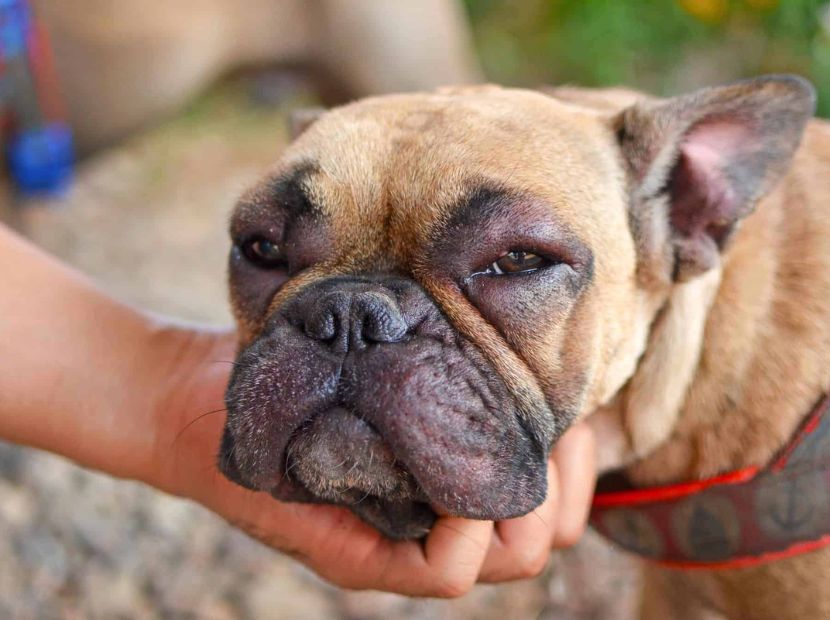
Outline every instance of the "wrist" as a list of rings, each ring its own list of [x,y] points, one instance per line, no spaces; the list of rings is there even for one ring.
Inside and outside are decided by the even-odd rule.
[[[152,447],[143,452],[143,461],[134,477],[172,494],[198,499],[200,484],[211,478],[224,420],[224,392],[233,362],[236,342],[234,334],[227,331],[187,328],[179,326],[159,324],[153,327],[147,343],[147,354],[154,372],[145,380],[149,390],[156,395],[148,410],[149,417],[147,424],[152,427]]]
[[[204,411],[219,408],[230,365],[211,361],[233,359],[233,341],[231,335],[164,324],[102,293],[89,280],[45,254],[0,226],[0,385],[0,439],[54,452],[81,464],[119,477],[136,478],[150,483],[165,482],[159,460],[169,449],[167,431],[188,416],[202,406]]]

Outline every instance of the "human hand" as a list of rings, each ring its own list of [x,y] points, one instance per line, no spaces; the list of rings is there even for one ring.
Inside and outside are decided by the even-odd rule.
[[[595,450],[593,434],[585,425],[576,425],[561,438],[550,460],[548,470],[549,487],[546,502],[526,516],[496,523],[441,516],[425,541],[391,541],[343,507],[278,502],[269,495],[246,490],[225,479],[216,468],[216,456],[224,422],[223,395],[234,355],[233,335],[174,330],[168,336],[181,344],[170,349],[177,361],[175,370],[161,379],[163,388],[154,419],[158,425],[154,471],[145,480],[151,484],[201,503],[260,541],[301,561],[328,581],[345,588],[382,590],[417,596],[456,597],[468,592],[476,582],[498,582],[535,576],[545,568],[552,548],[575,544],[584,530],[595,478]]]

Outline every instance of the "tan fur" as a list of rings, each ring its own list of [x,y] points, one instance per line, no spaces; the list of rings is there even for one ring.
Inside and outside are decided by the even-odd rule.
[[[578,393],[583,417],[597,410],[593,421],[615,452],[605,464],[630,462],[629,473],[638,484],[649,485],[711,476],[734,468],[764,464],[784,445],[830,381],[830,126],[812,121],[789,173],[742,223],[718,266],[679,285],[646,273],[638,263],[638,252],[648,255],[651,268],[668,258],[657,250],[636,248],[629,232],[626,175],[615,140],[615,120],[622,109],[643,96],[624,91],[553,90],[552,95],[487,87],[365,100],[322,116],[290,147],[275,173],[312,160],[318,167],[306,186],[332,226],[331,256],[285,286],[272,301],[275,309],[306,283],[336,273],[381,270],[403,271],[421,282],[460,332],[476,342],[511,387],[535,403],[562,389],[562,376],[574,359],[584,364],[584,389]],[[433,231],[451,215],[450,208],[474,184],[484,181],[527,191],[544,201],[595,254],[594,279],[565,324],[534,324],[504,335],[487,322],[451,281],[424,270],[423,253]],[[737,618],[817,618],[830,616],[830,594],[823,584],[830,568],[830,552],[822,551],[752,569],[687,573],[649,569],[643,612],[647,618],[702,618],[719,610]],[[261,326],[242,324],[244,342],[254,337]]]
[[[137,2],[130,0],[35,0],[34,4],[52,38],[56,65],[76,138],[83,151],[100,147],[172,112],[213,81],[240,66],[272,64],[303,65],[323,74],[349,96],[428,88],[450,83],[475,82],[480,77],[471,49],[469,32],[460,6],[450,0],[422,0],[416,3],[389,3],[372,0],[319,0],[311,3],[300,0],[148,0]]]
[[[461,330],[479,344],[509,383],[537,400],[556,382],[563,364],[558,352],[577,355],[588,363],[588,384],[582,409],[590,410],[612,397],[629,378],[646,344],[649,320],[664,299],[637,287],[635,249],[630,238],[613,232],[627,227],[627,210],[620,167],[615,155],[604,148],[614,136],[608,117],[595,111],[566,104],[537,93],[486,87],[447,90],[431,95],[399,95],[367,100],[332,111],[308,128],[286,152],[278,172],[312,159],[320,168],[308,188],[333,224],[336,257],[285,286],[272,302],[275,308],[316,277],[362,269],[411,269]],[[587,245],[606,249],[596,255],[594,287],[578,308],[581,337],[576,338],[560,325],[540,337],[539,331],[511,334],[510,347],[455,288],[419,272],[420,250],[430,238],[432,228],[449,216],[448,207],[481,180],[529,191],[550,203]],[[591,169],[594,183],[585,183],[584,169]]]
[[[625,391],[623,408],[625,415],[623,422],[633,457],[644,458],[666,440],[676,425],[681,405],[696,372],[702,348],[706,318],[720,283],[720,270],[714,269],[699,278],[676,287],[652,330],[648,347]]]

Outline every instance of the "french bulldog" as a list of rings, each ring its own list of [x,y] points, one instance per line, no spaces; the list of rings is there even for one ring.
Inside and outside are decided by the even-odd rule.
[[[218,462],[226,477],[282,500],[343,504],[390,538],[425,536],[438,513],[497,521],[525,514],[541,503],[546,493],[545,462],[558,437],[576,420],[588,417],[613,456],[606,465],[624,465],[635,484],[650,485],[708,477],[732,468],[765,464],[788,440],[830,381],[830,125],[813,119],[814,89],[798,76],[768,76],[661,100],[628,90],[553,89],[543,92],[483,86],[366,99],[311,118],[268,176],[239,200],[231,222],[230,291],[241,343],[226,398],[228,414]],[[717,610],[737,618],[830,618],[830,597],[820,576],[830,569],[830,553],[821,551],[753,569],[688,573],[649,569],[643,616],[685,618]]]

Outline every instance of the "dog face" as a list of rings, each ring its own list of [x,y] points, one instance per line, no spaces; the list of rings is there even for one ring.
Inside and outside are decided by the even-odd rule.
[[[370,99],[329,112],[311,125],[289,148],[272,174],[242,198],[233,215],[229,287],[240,334],[240,350],[227,394],[228,417],[219,466],[233,480],[285,500],[342,503],[389,536],[405,539],[426,534],[437,512],[482,519],[505,519],[526,513],[544,500],[546,461],[551,445],[571,422],[612,398],[632,375],[648,341],[650,327],[676,285],[714,267],[735,224],[783,170],[796,145],[811,94],[799,79],[778,78],[741,84],[666,102],[642,101],[626,109],[574,105],[538,93],[487,87]],[[765,115],[790,108],[797,104],[767,143],[758,144]]]

